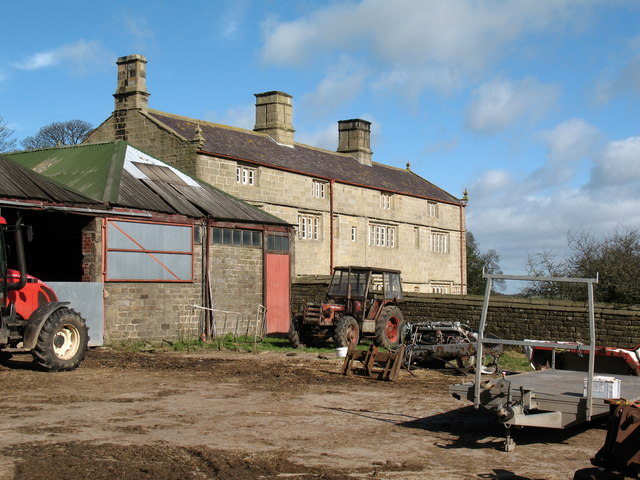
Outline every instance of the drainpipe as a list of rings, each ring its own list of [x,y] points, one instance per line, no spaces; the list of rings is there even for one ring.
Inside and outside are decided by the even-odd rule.
[[[203,291],[203,305],[207,308],[213,308],[212,288],[210,274],[211,243],[210,238],[210,232],[212,229],[209,218],[203,222],[202,226],[204,230],[202,236],[202,241],[205,245],[204,273],[204,278],[202,279]],[[204,310],[202,313],[203,322],[201,334],[201,340],[212,338],[213,310]]]
[[[335,182],[332,178],[329,183],[330,207],[330,272],[328,273],[333,273],[334,267],[335,240],[334,237],[334,184]]]
[[[466,244],[466,239],[465,228],[463,224],[464,220],[463,211],[464,206],[460,205],[460,255],[461,293],[462,295],[466,294],[465,284],[466,284],[465,278],[466,260],[466,254],[465,250]]]

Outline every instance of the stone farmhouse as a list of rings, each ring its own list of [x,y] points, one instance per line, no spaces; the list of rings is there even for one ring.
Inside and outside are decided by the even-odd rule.
[[[30,273],[51,285],[62,300],[71,300],[74,306],[88,321],[92,345],[129,340],[153,341],[191,339],[223,333],[244,334],[283,333],[288,331],[290,311],[290,265],[289,246],[294,228],[280,219],[191,177],[123,141],[101,143],[10,153],[0,158],[0,212],[10,223],[19,217],[34,228],[34,241],[27,246],[27,268]]]
[[[329,274],[336,265],[366,265],[398,269],[402,271],[405,290],[430,293],[466,294],[465,221],[465,199],[458,199],[412,172],[408,164],[405,170],[374,162],[370,142],[370,122],[360,119],[338,121],[339,142],[335,152],[295,143],[294,134],[292,96],[278,91],[256,94],[256,123],[253,131],[208,122],[149,109],[146,82],[146,58],[138,54],[117,59],[117,83],[114,112],[90,136],[86,142],[124,140],[169,164],[296,226],[295,238],[291,246],[293,257],[292,276]]]

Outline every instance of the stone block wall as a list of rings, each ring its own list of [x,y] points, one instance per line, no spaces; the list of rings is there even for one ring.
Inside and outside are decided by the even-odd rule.
[[[96,143],[117,140],[124,140],[140,150],[169,164],[192,176],[196,175],[195,168],[195,146],[185,139],[181,138],[153,120],[149,115],[137,110],[124,110],[116,112],[93,132],[84,143]]]
[[[494,295],[489,305],[487,330],[501,338],[515,340],[530,339],[576,341],[589,342],[589,337],[587,305],[583,302],[539,300]],[[483,302],[483,296],[462,296],[407,293],[401,308],[405,319],[409,321],[459,321],[476,329],[479,324]],[[595,304],[595,312],[597,343],[606,346],[624,348],[629,348],[640,345],[640,305],[629,306],[605,304]],[[316,276],[301,278],[292,285],[292,314],[299,312],[305,299],[312,301],[320,301],[323,297],[329,282],[329,276]]]
[[[201,287],[199,282],[189,283],[171,283],[151,282],[147,283],[119,282],[110,282],[105,284],[105,326],[104,337],[107,344],[125,341],[149,341],[153,342],[197,339],[200,331],[198,312],[194,311],[192,304],[201,304]]]
[[[255,330],[258,307],[263,301],[263,252],[261,248],[257,248],[229,245],[212,245],[211,258],[211,279],[214,302],[214,321],[217,335],[228,333],[242,335],[246,333],[253,334]]]
[[[431,292],[435,284],[444,288],[449,293],[461,293],[464,287],[463,270],[464,260],[464,214],[460,206],[438,203],[430,210],[428,200],[396,194],[392,195],[390,208],[383,208],[380,191],[336,182],[333,187],[334,203],[333,207],[334,265],[365,265],[401,269],[406,288],[414,291]],[[267,167],[255,167],[254,186],[236,182],[236,165],[245,165],[229,159],[198,154],[196,164],[197,177],[274,215],[294,225],[298,225],[299,214],[319,218],[320,239],[295,239],[295,263],[292,275],[328,274],[331,269],[331,235],[330,184],[325,182],[324,199],[314,196],[314,181],[321,180],[308,176]],[[369,245],[369,229],[372,224],[395,228],[394,248]],[[447,236],[447,252],[436,253],[431,251],[431,236],[433,232]],[[355,228],[355,241],[351,230]]]

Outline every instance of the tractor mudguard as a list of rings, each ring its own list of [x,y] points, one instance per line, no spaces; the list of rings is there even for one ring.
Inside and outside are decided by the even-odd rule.
[[[50,302],[39,307],[35,310],[29,319],[25,327],[25,331],[23,339],[23,348],[30,350],[36,346],[37,340],[43,325],[53,312],[70,305],[70,302]]]

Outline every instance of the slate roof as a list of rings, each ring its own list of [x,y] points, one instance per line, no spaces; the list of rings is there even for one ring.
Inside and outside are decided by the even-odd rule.
[[[30,201],[42,201],[54,204],[97,204],[98,202],[86,196],[68,189],[61,185],[29,169],[15,163],[5,156],[0,156],[0,197],[7,199]]]
[[[151,118],[167,127],[188,140],[194,139],[199,125],[204,139],[204,144],[200,151],[214,155],[246,161],[327,179],[333,179],[339,182],[367,187],[390,192],[426,198],[449,203],[460,204],[460,200],[407,169],[401,169],[374,162],[372,166],[363,165],[350,155],[319,149],[296,143],[293,147],[278,144],[266,134],[220,125],[149,109],[148,114]]]
[[[210,217],[219,220],[281,225],[289,225],[282,220],[212,186],[192,178],[172,167],[140,151],[123,141],[114,141],[102,143],[77,145],[12,153],[5,155],[11,160],[46,177],[89,197],[95,201],[111,207],[119,207],[182,215],[195,218]]]

